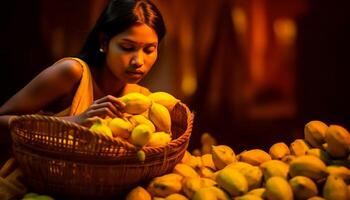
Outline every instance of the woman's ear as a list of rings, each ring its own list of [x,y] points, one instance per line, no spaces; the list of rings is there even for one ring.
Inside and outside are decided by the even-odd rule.
[[[108,38],[106,34],[104,33],[100,33],[99,36],[99,51],[103,53],[106,52],[106,51],[108,47]]]

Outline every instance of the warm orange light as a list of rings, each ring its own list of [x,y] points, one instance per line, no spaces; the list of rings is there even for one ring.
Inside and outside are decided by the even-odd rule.
[[[281,19],[276,19],[273,24],[273,29],[277,39],[280,44],[285,45],[290,45],[294,43],[295,41],[297,29],[295,22],[291,19],[287,18],[279,18]]]
[[[265,56],[268,40],[267,34],[266,15],[265,9],[263,1],[256,1],[252,5],[252,31],[251,29],[252,37],[251,50],[250,55],[251,75],[252,81],[254,85],[259,85],[264,80],[265,66]]]
[[[182,80],[181,87],[183,92],[186,96],[190,96],[193,95],[197,88],[197,83],[196,78],[193,72],[190,70],[183,74],[183,78]]]
[[[242,8],[238,7],[232,10],[231,15],[234,27],[237,33],[242,35],[246,33],[247,27],[247,18],[246,13]]]

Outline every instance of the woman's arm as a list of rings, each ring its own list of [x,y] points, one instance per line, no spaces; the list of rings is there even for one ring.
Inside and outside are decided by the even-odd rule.
[[[81,78],[82,72],[82,68],[78,62],[73,60],[64,60],[54,64],[43,71],[39,74],[22,89],[0,107],[0,138],[4,138],[9,137],[8,127],[10,118],[13,116],[24,114],[34,114],[46,107],[51,103],[64,96],[76,91],[74,91]]]

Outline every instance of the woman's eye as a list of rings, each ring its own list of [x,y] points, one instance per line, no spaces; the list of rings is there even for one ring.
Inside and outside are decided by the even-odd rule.
[[[156,49],[156,47],[154,46],[148,46],[150,47],[146,47],[144,50],[145,53],[149,54],[155,51]]]
[[[135,48],[133,46],[127,45],[120,45],[120,48],[125,51],[133,51]]]

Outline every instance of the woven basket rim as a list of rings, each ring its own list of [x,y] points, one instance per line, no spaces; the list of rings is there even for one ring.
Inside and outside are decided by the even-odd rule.
[[[52,122],[57,123],[61,123],[68,127],[70,127],[79,130],[80,132],[84,132],[84,134],[88,134],[99,139],[106,141],[112,145],[114,145],[122,147],[126,150],[135,152],[140,149],[140,148],[118,137],[115,138],[89,130],[89,128],[67,120],[58,117],[52,116],[48,116],[37,114],[26,114],[12,117],[9,124],[11,130],[15,128],[17,121],[28,120],[34,120]],[[142,150],[146,153],[157,152],[161,152],[168,148],[175,147],[185,142],[190,136],[192,128],[193,124],[194,113],[190,111],[186,104],[179,102],[179,104],[185,108],[187,116],[187,126],[185,131],[177,138],[172,140],[165,146],[158,147],[146,146],[142,147]],[[10,134],[16,134],[12,130]]]

